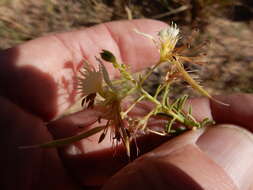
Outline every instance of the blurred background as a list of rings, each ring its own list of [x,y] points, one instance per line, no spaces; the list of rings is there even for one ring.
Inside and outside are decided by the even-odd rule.
[[[151,18],[161,20],[168,23],[176,22],[182,31],[183,40],[187,41],[192,41],[193,45],[202,43],[208,40],[208,45],[203,52],[207,53],[208,63],[203,67],[193,66],[189,64],[185,66],[192,70],[197,70],[202,85],[210,92],[214,94],[238,92],[242,92],[253,93],[253,0],[67,0],[63,1],[55,0],[0,0],[0,49],[6,49],[28,40],[53,32],[59,32],[86,27],[105,22],[133,18]],[[162,76],[162,70],[158,71],[152,77],[148,86],[152,91],[158,84]],[[180,95],[184,91],[190,91],[186,93],[192,93],[191,89],[175,88]],[[196,29],[198,30],[197,34],[193,34]]]

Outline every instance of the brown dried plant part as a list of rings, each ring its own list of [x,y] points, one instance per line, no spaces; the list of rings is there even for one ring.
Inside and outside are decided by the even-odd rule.
[[[176,67],[178,72],[180,73],[180,77],[184,80],[194,89],[201,94],[223,105],[228,106],[228,105],[215,99],[195,80],[191,77],[191,76],[184,68],[183,62],[189,62],[195,64],[201,65],[207,62],[206,57],[205,59],[205,54],[199,55],[201,56],[190,57],[184,56],[179,54],[182,52],[187,48],[189,48],[189,44],[176,48],[176,44],[178,41],[180,37],[179,36],[179,30],[176,25],[177,24],[173,24],[167,28],[163,29],[159,34],[160,38],[160,49],[161,61],[159,62],[167,62]],[[195,48],[196,51],[196,49],[200,49],[208,43],[206,42]],[[169,76],[169,74],[166,75]]]

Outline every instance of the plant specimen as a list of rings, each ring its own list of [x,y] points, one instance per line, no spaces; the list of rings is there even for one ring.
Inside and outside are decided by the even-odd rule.
[[[180,54],[187,46],[176,47],[179,37],[179,30],[176,24],[172,24],[158,33],[158,40],[147,34],[138,31],[134,31],[152,40],[155,44],[160,54],[160,59],[146,74],[132,74],[127,65],[120,63],[112,53],[107,50],[103,50],[100,55],[101,59],[97,58],[98,66],[97,70],[88,63],[84,61],[84,65],[80,72],[78,80],[78,88],[82,98],[81,104],[84,109],[92,109],[97,106],[101,106],[107,110],[96,119],[101,125],[72,137],[57,140],[36,146],[37,147],[55,147],[65,145],[85,138],[99,132],[101,133],[98,143],[102,142],[109,130],[112,136],[112,140],[124,144],[128,156],[130,157],[130,144],[138,136],[143,134],[152,133],[163,136],[177,134],[181,133],[185,131],[200,128],[214,123],[207,118],[201,121],[197,121],[193,116],[191,106],[187,111],[185,108],[185,103],[187,100],[188,96],[184,95],[174,100],[170,98],[171,85],[178,80],[182,80],[188,83],[192,88],[208,98],[212,98],[212,96],[197,83],[185,69],[183,63],[186,62],[194,62],[192,57],[187,57]],[[158,87],[153,96],[144,89],[144,82],[147,81],[156,68],[163,64],[168,64],[166,76]],[[134,117],[129,114],[140,101],[149,101],[153,106],[151,110],[143,116],[139,117]],[[150,118],[157,115],[165,118],[166,122],[159,130],[148,126]],[[106,69],[105,64],[112,64],[114,68],[119,71],[119,77],[112,81]],[[127,107],[125,102],[132,102]]]

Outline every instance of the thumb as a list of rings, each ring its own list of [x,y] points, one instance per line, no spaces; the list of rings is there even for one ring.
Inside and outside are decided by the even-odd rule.
[[[253,138],[252,134],[245,130],[236,126],[230,125],[218,125],[218,126],[201,130],[193,131],[188,132],[162,145],[156,149],[144,155],[124,168],[111,178],[108,183],[104,186],[103,190],[112,189],[197,189],[208,189],[225,190],[248,189],[252,188],[253,164],[252,158],[253,154],[252,144],[253,146]]]

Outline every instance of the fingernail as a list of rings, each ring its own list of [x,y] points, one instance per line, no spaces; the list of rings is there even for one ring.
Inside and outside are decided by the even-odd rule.
[[[252,184],[253,168],[253,135],[248,131],[244,129],[234,125],[223,124],[225,125],[217,125],[216,127],[208,128],[199,138],[196,143],[202,151],[203,151],[220,166],[225,170],[227,174],[231,177],[236,185],[241,189],[249,189]]]

